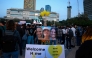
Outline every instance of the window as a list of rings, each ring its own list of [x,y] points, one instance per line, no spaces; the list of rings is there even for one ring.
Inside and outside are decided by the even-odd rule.
[[[34,12],[30,12],[30,15],[34,15],[35,13]]]
[[[50,17],[57,17],[57,15],[55,14],[50,14]]]
[[[35,17],[36,16],[31,16],[28,18],[30,18],[34,19]]]
[[[10,11],[13,13],[19,12],[17,11]]]

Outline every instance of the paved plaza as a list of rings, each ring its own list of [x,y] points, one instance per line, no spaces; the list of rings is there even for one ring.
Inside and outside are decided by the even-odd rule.
[[[76,46],[76,47],[71,49],[71,51],[66,51],[66,53],[65,54],[66,58],[75,58],[75,55],[77,48],[78,50],[78,46]]]

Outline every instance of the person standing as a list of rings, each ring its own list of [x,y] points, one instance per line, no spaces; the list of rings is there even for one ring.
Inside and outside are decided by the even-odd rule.
[[[63,43],[62,42],[62,31],[61,27],[62,26],[58,27],[58,33],[57,31],[58,34],[57,35],[59,44]]]
[[[67,49],[71,49],[71,40],[73,36],[73,32],[69,26],[67,26],[66,32],[67,30],[66,35],[66,47]]]
[[[21,42],[20,38],[21,40],[19,32],[16,30],[16,26],[14,21],[13,20],[9,20],[6,24],[6,29],[2,38],[1,40],[0,38],[0,48],[1,46],[0,50],[1,49],[3,53],[3,57],[6,58],[12,58],[10,57],[14,58],[18,58],[19,54],[19,50],[18,47],[20,47],[20,50],[22,50],[21,47]],[[18,46],[18,45],[19,45],[20,46]]]
[[[2,37],[4,32],[6,28],[5,26],[5,22],[3,21],[1,21],[0,24],[0,39]]]
[[[76,36],[77,46],[80,46],[81,45],[81,41],[83,33],[83,30],[81,26],[77,26],[76,31]]]
[[[6,30],[5,26],[5,23],[6,22],[2,21],[0,23],[0,40],[4,34],[5,28]],[[2,57],[2,51],[0,49],[0,58]],[[0,46],[0,48],[1,48],[1,47]]]
[[[62,28],[62,44],[65,44],[65,40],[66,32],[64,25]]]
[[[71,30],[73,31],[73,35],[71,43],[71,47],[75,47],[76,43],[76,33],[75,35],[76,30],[73,25],[72,27],[71,25]]]
[[[34,27],[33,29],[34,25],[29,25],[29,28],[27,28],[28,33],[28,37],[27,44],[34,44],[34,36],[33,36],[35,32],[35,31]]]

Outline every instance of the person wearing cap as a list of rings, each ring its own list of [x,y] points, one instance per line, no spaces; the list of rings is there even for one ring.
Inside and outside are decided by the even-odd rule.
[[[48,27],[44,27],[43,30],[44,39],[47,40],[51,39],[50,38],[50,29]]]

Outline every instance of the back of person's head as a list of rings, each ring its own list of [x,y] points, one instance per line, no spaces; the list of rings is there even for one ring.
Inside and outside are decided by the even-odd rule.
[[[23,29],[26,29],[26,24],[21,25],[23,26]]]
[[[2,23],[2,25],[5,25],[5,21],[1,21],[0,23]]]
[[[70,28],[69,24],[68,26],[67,24],[66,28]]]
[[[89,26],[86,30],[82,37],[82,43],[87,40],[92,40],[91,37],[92,39],[92,26]]]
[[[83,33],[82,39],[82,43],[78,50],[76,51],[75,58],[92,58],[92,26],[89,26],[84,34]]]
[[[6,25],[6,29],[9,30],[13,30],[13,32],[16,28],[15,23],[13,20],[8,20],[10,21],[7,21]]]
[[[30,24],[27,24],[28,27],[30,27]]]

